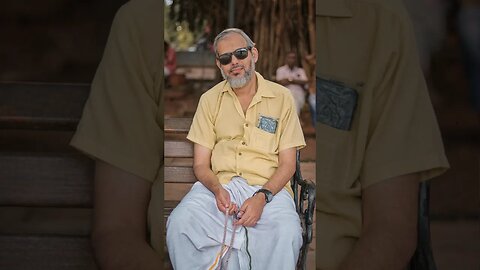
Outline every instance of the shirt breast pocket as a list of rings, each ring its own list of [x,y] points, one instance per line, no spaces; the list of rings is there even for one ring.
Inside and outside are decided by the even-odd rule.
[[[269,153],[274,153],[277,151],[276,134],[270,133],[259,128],[255,127],[252,132],[251,137],[251,144],[250,146],[256,149]]]

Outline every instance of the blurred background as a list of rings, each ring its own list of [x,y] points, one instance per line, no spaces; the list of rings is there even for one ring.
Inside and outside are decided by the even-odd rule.
[[[429,87],[430,95],[438,118],[451,168],[447,173],[431,182],[431,214],[432,244],[438,269],[480,269],[480,228],[479,223],[480,199],[480,139],[478,93],[478,84],[480,72],[478,68],[480,31],[480,2],[473,0],[405,0],[415,29],[422,65]],[[290,1],[284,0],[268,1],[254,0],[236,1],[172,0],[165,2],[165,40],[169,45],[172,66],[165,91],[165,117],[192,117],[200,95],[222,79],[215,65],[211,46],[215,35],[224,28],[232,26],[244,29],[256,43],[260,53],[257,70],[268,79],[275,80],[276,69],[285,64],[286,54],[292,50],[296,52],[298,66],[302,67],[311,80],[315,65],[310,60],[314,51],[314,1]],[[0,3],[0,82],[12,81],[90,83],[101,58],[112,20],[116,10],[127,0],[45,0],[41,1],[25,0],[5,0]],[[302,154],[302,167],[305,178],[315,180],[315,132],[311,123],[311,109],[306,102],[300,113],[300,117],[308,145]],[[185,189],[166,189],[166,197],[181,194]],[[305,89],[305,97],[309,94],[310,82]]]
[[[100,1],[88,0],[77,1],[73,0],[47,0],[43,1],[23,0],[18,1],[10,0],[5,0],[0,2],[0,57],[1,61],[0,70],[0,81],[24,81],[90,83],[101,58],[113,17],[118,8],[127,1],[123,0],[104,0]]]

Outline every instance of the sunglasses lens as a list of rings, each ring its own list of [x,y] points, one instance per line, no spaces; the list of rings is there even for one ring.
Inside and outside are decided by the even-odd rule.
[[[223,54],[218,57],[218,59],[220,63],[220,64],[225,65],[229,64],[231,61],[232,55],[230,54]]]
[[[237,59],[241,60],[245,59],[248,55],[248,49],[250,48],[241,48],[236,50],[232,53],[226,53],[219,56],[218,57],[220,64],[225,65],[230,64],[232,59],[232,55],[234,55]]]
[[[240,49],[239,49],[233,52],[234,56],[238,59],[241,60],[245,59],[248,55],[248,50],[244,48]]]

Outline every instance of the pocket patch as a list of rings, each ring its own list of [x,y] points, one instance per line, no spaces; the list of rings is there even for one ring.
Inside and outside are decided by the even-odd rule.
[[[350,130],[354,114],[357,104],[358,94],[356,90],[347,86],[340,82],[322,79],[318,77],[316,79],[316,91],[317,121],[334,128],[342,130]]]
[[[260,129],[269,133],[275,134],[277,128],[278,122],[278,120],[271,117],[260,115],[258,121],[258,125],[256,126]]]

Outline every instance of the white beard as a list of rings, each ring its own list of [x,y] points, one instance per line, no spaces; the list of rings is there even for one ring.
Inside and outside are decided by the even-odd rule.
[[[239,78],[232,78],[226,75],[222,68],[220,70],[223,78],[227,80],[229,83],[232,89],[236,89],[244,87],[252,78],[253,74],[255,70],[255,63],[253,58],[252,56],[250,68],[249,70],[245,69],[245,75]]]

